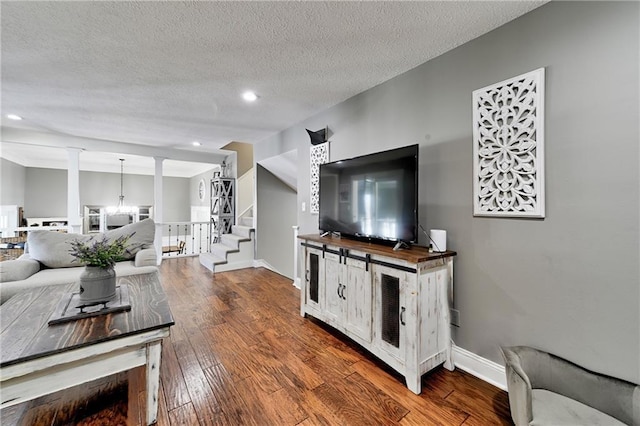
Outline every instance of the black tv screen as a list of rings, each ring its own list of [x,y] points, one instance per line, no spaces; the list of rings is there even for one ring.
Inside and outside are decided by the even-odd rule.
[[[325,232],[336,232],[342,235],[358,238],[408,242],[417,242],[418,192],[418,144],[410,146],[320,165],[319,180],[319,229]]]

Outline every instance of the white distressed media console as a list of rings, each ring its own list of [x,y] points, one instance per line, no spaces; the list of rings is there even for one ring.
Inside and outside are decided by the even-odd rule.
[[[421,391],[421,375],[443,363],[446,369],[452,370],[449,303],[452,292],[454,252],[432,253],[421,247],[395,251],[391,247],[341,238],[304,235],[299,237],[304,254],[305,274],[301,287],[301,316],[310,315],[328,324],[345,334],[405,377],[409,389],[418,395]]]

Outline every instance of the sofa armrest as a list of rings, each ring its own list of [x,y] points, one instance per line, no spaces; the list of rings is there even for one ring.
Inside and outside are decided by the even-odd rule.
[[[134,264],[136,267],[147,266],[157,266],[157,256],[155,248],[146,248],[137,252],[135,256]]]
[[[516,426],[527,425],[533,420],[532,405],[532,388],[530,380],[523,368],[517,352],[514,348],[502,347],[501,349],[502,355],[505,361],[505,367],[509,397],[509,401],[512,418]]]
[[[40,263],[35,260],[24,258],[26,259],[22,259],[9,260],[0,262],[0,283],[16,281],[20,281],[28,278],[36,273],[40,270]]]
[[[29,253],[25,252],[25,253],[18,257],[16,260],[32,260],[36,261],[37,260],[33,259]]]

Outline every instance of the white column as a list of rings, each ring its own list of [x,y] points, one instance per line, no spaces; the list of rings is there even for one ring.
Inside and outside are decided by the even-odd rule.
[[[80,197],[79,178],[79,155],[82,150],[78,148],[67,148],[68,160],[68,169],[67,173],[68,177],[67,211],[68,231],[74,233],[81,233]]]
[[[158,264],[159,265],[162,260],[162,234],[163,226],[162,224],[164,220],[163,215],[163,165],[164,157],[153,157],[155,161],[154,188],[154,219],[156,226],[154,245],[156,249]]]
[[[293,281],[293,285],[298,288],[300,288],[300,279],[298,276],[298,266],[299,261],[298,258],[299,246],[298,242],[299,226],[295,225],[297,226],[292,226],[293,230],[294,246],[294,258],[293,277],[294,277]]]

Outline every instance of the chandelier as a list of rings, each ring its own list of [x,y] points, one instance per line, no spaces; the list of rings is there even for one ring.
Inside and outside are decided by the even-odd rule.
[[[120,192],[119,201],[117,206],[108,206],[106,209],[108,214],[129,214],[138,212],[138,207],[134,206],[127,206],[124,204],[123,185],[123,166],[125,159],[119,159],[121,163],[120,180]]]

